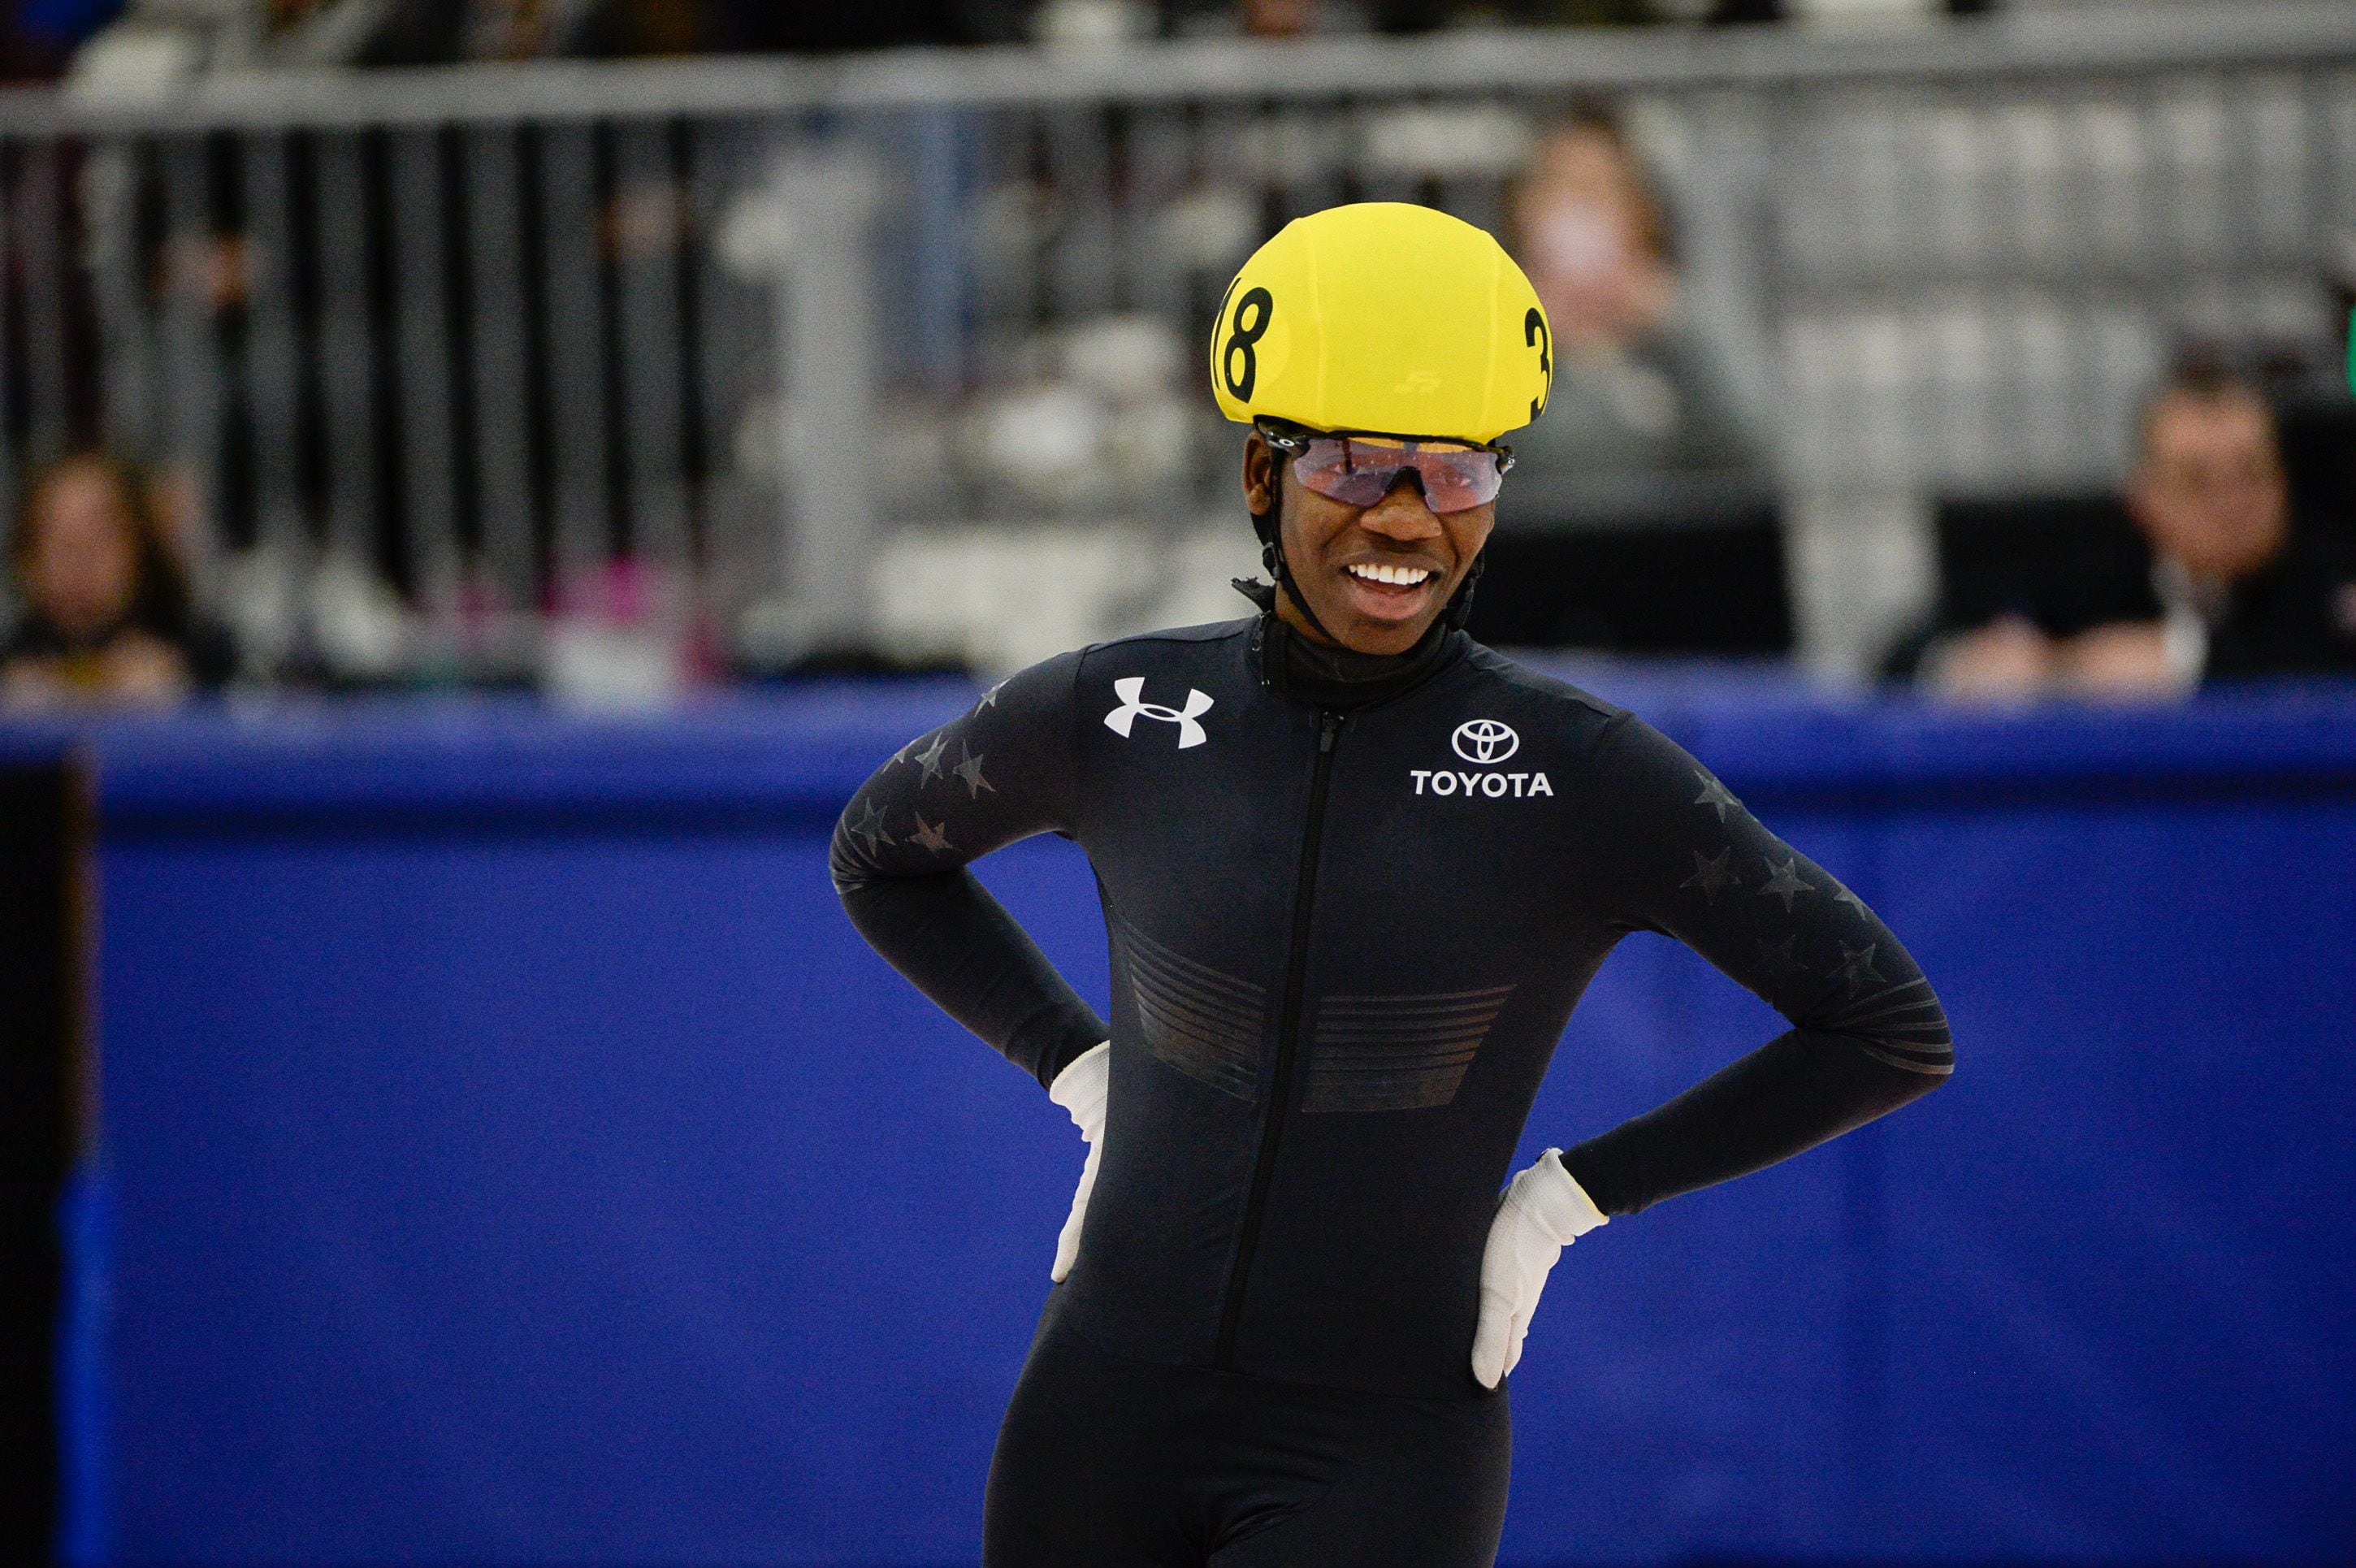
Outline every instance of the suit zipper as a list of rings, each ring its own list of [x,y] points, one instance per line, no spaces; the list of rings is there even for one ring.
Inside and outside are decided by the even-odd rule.
[[[1269,1099],[1237,1249],[1226,1295],[1215,1344],[1215,1365],[1220,1370],[1231,1370],[1242,1307],[1290,1100],[1323,819],[1336,739],[1344,719],[1341,714],[1322,712],[1318,755],[1314,766],[1294,905],[1287,975]]]

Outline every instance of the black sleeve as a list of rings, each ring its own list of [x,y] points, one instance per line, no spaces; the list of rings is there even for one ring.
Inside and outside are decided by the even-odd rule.
[[[1950,1029],[1930,983],[1886,926],[1834,876],[1772,835],[1706,768],[1650,726],[1623,716],[1599,744],[1607,901],[1620,923],[1678,939],[1778,1010],[1793,1027],[1664,1105],[1566,1152],[1564,1165],[1605,1213],[1618,1215],[1767,1166],[1889,1112],[1939,1085],[1954,1069]]]
[[[854,796],[836,828],[830,856],[832,878],[851,920],[873,947],[944,1010],[1046,1085],[1076,1056],[1108,1036],[1109,1030],[965,866],[981,854],[1036,833],[1072,830],[1076,799],[1071,694],[1079,656],[1072,653],[1033,667],[991,690],[971,713],[909,743],[876,771]]]

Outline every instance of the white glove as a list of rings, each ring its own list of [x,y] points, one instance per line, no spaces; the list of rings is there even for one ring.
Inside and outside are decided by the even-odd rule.
[[[1559,1161],[1560,1150],[1548,1148],[1534,1165],[1516,1175],[1505,1192],[1487,1238],[1482,1270],[1480,1311],[1472,1354],[1472,1374],[1484,1388],[1494,1388],[1516,1365],[1547,1277],[1564,1248],[1577,1237],[1609,1221]]]
[[[1061,1230],[1050,1281],[1062,1283],[1076,1259],[1085,1217],[1098,1168],[1108,1090],[1109,1042],[1105,1042],[1081,1054],[1058,1073],[1049,1089],[1049,1099],[1067,1111],[1089,1147],[1066,1221]]]

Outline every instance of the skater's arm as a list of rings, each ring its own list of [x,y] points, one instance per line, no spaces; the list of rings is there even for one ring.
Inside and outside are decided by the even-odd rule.
[[[907,744],[872,776],[852,799],[836,827],[830,856],[831,875],[851,920],[873,947],[937,1004],[1046,1086],[1079,1054],[1108,1037],[1108,1029],[966,866],[974,858],[1025,837],[1072,829],[1076,795],[1071,734],[1071,688],[1078,656],[1066,654],[1024,671],[992,690],[969,714]]]
[[[1606,1214],[1619,1215],[1772,1165],[1896,1109],[1939,1086],[1953,1070],[1952,1041],[1944,1012],[1926,978],[1884,923],[1831,875],[1774,837],[1686,752],[1637,720],[1620,719],[1598,753],[1606,787],[1609,897],[1624,924],[1677,938],[1780,1011],[1794,1026],[1659,1108],[1565,1152],[1563,1165]]]

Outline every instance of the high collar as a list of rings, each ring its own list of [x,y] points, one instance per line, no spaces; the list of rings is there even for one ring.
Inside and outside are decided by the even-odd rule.
[[[1248,593],[1262,609],[1254,635],[1254,651],[1263,683],[1284,696],[1327,710],[1350,711],[1403,693],[1451,661],[1465,642],[1463,635],[1440,616],[1411,650],[1398,655],[1367,654],[1343,648],[1329,648],[1308,640],[1275,612],[1275,591],[1266,585],[1253,584]]]

